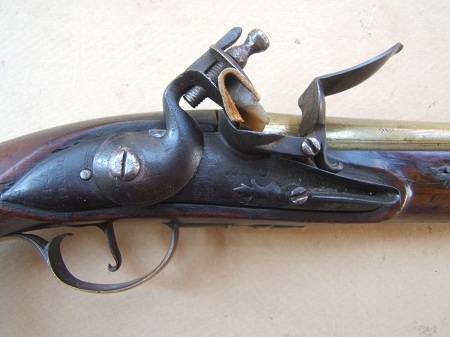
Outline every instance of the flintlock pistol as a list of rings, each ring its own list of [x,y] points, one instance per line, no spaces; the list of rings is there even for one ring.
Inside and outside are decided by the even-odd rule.
[[[93,120],[45,130],[0,144],[0,237],[23,239],[33,244],[56,276],[67,285],[86,291],[97,292],[113,292],[132,288],[154,276],[166,266],[175,251],[180,227],[196,225],[247,225],[257,227],[301,227],[308,223],[346,222],[417,221],[418,217],[437,222],[450,220],[450,124],[433,124],[325,118],[325,97],[347,90],[366,80],[382,67],[388,59],[402,49],[400,42],[380,55],[349,69],[315,78],[297,101],[302,113],[286,114],[268,114],[259,102],[260,98],[243,69],[250,55],[266,50],[270,40],[259,30],[252,30],[243,44],[231,47],[241,35],[241,28],[233,28],[181,74],[168,85],[163,96],[163,113],[139,114]],[[168,225],[172,240],[164,258],[154,270],[140,278],[118,284],[98,284],[77,279],[67,268],[61,254],[61,242],[68,234],[59,235],[48,241],[30,231],[59,226],[96,226],[103,231],[116,264],[108,266],[110,271],[116,271],[121,265],[121,255],[114,232],[113,222],[127,218],[146,218]],[[194,108],[207,97],[219,105],[219,109],[186,111],[179,106],[182,96]]]

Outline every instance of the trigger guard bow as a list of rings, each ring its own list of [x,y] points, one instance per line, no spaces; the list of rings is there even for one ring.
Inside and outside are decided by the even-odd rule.
[[[65,263],[61,251],[61,244],[63,239],[67,236],[73,235],[70,233],[63,234],[54,238],[49,242],[37,235],[21,233],[9,235],[8,237],[22,239],[32,243],[37,249],[50,269],[59,280],[69,286],[84,291],[94,293],[112,293],[131,289],[140,285],[155,276],[165,268],[170,261],[174,254],[178,243],[179,233],[179,228],[176,221],[173,220],[165,224],[169,227],[171,234],[171,241],[165,255],[159,264],[155,268],[145,275],[129,281],[112,284],[106,284],[87,282],[76,277],[70,272]],[[111,271],[110,265],[108,268]]]

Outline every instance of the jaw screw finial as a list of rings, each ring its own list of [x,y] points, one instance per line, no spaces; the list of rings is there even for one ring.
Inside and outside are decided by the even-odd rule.
[[[251,55],[265,51],[269,47],[270,43],[268,38],[265,33],[258,29],[255,29],[250,32],[242,45],[231,47],[227,52],[239,65],[243,69]],[[194,108],[198,106],[207,96],[206,90],[199,86],[195,86],[188,91],[184,96],[185,100]],[[222,62],[217,62],[204,74],[217,85],[218,78],[220,74],[226,67]]]

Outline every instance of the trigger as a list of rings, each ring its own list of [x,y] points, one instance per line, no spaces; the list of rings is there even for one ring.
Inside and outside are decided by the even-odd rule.
[[[110,272],[114,272],[118,270],[120,267],[122,263],[122,259],[121,254],[116,238],[113,225],[113,222],[108,222],[97,225],[102,231],[104,234],[111,253],[116,263],[114,266],[110,264],[108,264],[108,269]]]

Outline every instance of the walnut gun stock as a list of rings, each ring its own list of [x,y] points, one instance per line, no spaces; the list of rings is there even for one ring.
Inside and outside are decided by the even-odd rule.
[[[36,247],[50,268],[61,281],[78,289],[95,292],[112,292],[132,288],[157,274],[169,261],[175,251],[180,227],[197,225],[303,226],[308,223],[343,222],[418,221],[447,221],[450,213],[450,124],[433,124],[325,118],[325,97],[342,92],[363,82],[380,69],[387,60],[402,49],[400,43],[375,58],[349,69],[314,79],[298,100],[302,114],[267,114],[259,103],[259,97],[243,69],[250,55],[267,49],[269,41],[260,30],[252,30],[243,45],[231,47],[241,35],[241,28],[233,28],[185,71],[170,83],[163,95],[163,112],[99,119],[46,130],[0,144],[0,237],[17,238],[29,241]],[[97,284],[78,279],[68,271],[59,248],[65,235],[58,236],[48,242],[39,236],[28,232],[54,226],[97,226],[103,231],[116,262],[115,266],[109,266],[110,272],[120,268],[121,257],[113,229],[114,221],[127,218],[146,218],[165,223],[170,228],[171,242],[165,257],[154,270],[138,279],[118,284]],[[194,108],[207,96],[221,107],[217,110],[194,110],[186,113],[178,103],[183,96]]]

